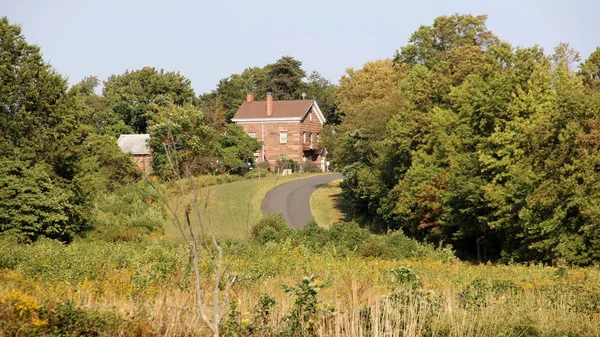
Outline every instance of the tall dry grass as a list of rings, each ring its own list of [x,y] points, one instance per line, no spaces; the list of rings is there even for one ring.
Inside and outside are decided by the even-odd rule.
[[[314,274],[317,283],[324,287],[317,293],[318,309],[314,314],[316,334],[322,336],[600,336],[600,271],[597,267],[581,268],[558,268],[535,265],[473,265],[459,261],[428,258],[397,260],[364,257],[352,252],[341,253],[339,247],[324,248],[318,251],[283,242],[261,245],[227,245],[229,251],[237,250],[230,268],[240,281],[232,288],[231,298],[237,305],[240,317],[234,324],[239,336],[250,336],[247,327],[254,324],[258,301],[266,293],[276,301],[268,320],[268,329],[254,335],[275,336],[289,328],[286,318],[295,306],[295,298],[284,291],[283,285],[294,286],[305,276]],[[116,325],[103,332],[107,336],[209,336],[194,305],[193,276],[188,267],[186,247],[161,242],[120,244],[77,242],[67,246],[49,242],[41,242],[30,246],[0,246],[0,321],[11,319],[35,329],[35,324],[46,324],[41,316],[21,314],[29,309],[52,311],[60,303],[70,302],[85,312],[108,312],[117,315]],[[214,280],[209,256],[199,263],[204,280]],[[207,281],[203,289],[213,289],[212,281]],[[231,259],[233,253],[227,253],[225,259]],[[0,337],[11,335],[0,331]]]

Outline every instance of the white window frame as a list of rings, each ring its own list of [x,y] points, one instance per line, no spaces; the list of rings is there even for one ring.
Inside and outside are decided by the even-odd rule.
[[[256,133],[254,132],[249,132],[248,135],[250,137],[256,139]]]
[[[288,132],[286,131],[280,131],[280,144],[287,144],[288,140]]]
[[[302,143],[305,144],[306,144],[306,132],[302,132]]]

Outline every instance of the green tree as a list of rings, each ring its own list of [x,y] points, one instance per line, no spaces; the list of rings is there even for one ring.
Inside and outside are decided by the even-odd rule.
[[[231,124],[230,123],[220,135],[218,153],[220,158],[219,165],[219,169],[221,172],[241,174],[240,173],[245,173],[248,168],[248,163],[254,163],[254,153],[260,149],[261,145],[256,139],[249,136],[240,125]]]
[[[14,153],[18,149],[19,155],[28,158],[32,158],[41,153],[51,155],[58,136],[67,134],[78,126],[78,116],[69,111],[71,103],[70,98],[65,93],[67,84],[65,80],[43,61],[38,47],[34,45],[29,45],[22,35],[20,26],[10,24],[5,16],[0,21],[0,75],[2,82],[0,89],[0,142],[0,148],[4,154]]]
[[[272,92],[274,99],[279,100],[287,100],[300,99],[302,94],[306,89],[306,84],[302,81],[306,77],[306,73],[302,68],[302,62],[297,60],[290,56],[283,56],[273,64],[269,64],[264,67],[265,75],[264,81],[257,88],[259,92]]]
[[[226,122],[230,122],[236,111],[245,100],[248,93],[254,94],[256,100],[264,100],[267,92],[271,92],[276,100],[292,100],[301,99],[304,92],[307,99],[316,99],[328,122],[335,124],[339,122],[340,118],[336,108],[335,95],[335,86],[325,79],[318,73],[314,72],[308,77],[302,67],[302,63],[290,56],[283,56],[277,61],[262,68],[258,67],[246,68],[241,74],[233,74],[226,78],[220,80],[216,89],[199,97],[199,104],[204,112],[207,123],[212,125],[221,126]]]
[[[482,259],[500,258],[504,261],[537,261],[583,265],[597,262],[599,257],[594,247],[600,240],[595,224],[600,213],[597,175],[598,119],[600,112],[600,98],[595,87],[595,54],[583,64],[578,74],[573,69],[579,55],[565,44],[559,45],[552,56],[547,57],[539,47],[513,49],[508,43],[501,43],[485,26],[485,17],[455,15],[436,19],[433,26],[420,28],[397,54],[391,67],[379,67],[389,74],[378,79],[375,72],[367,73],[367,64],[361,71],[342,78],[337,93],[339,108],[346,113],[334,142],[333,159],[344,171],[343,193],[358,217],[377,230],[402,229],[414,237],[440,243],[451,243],[463,257]]]
[[[455,49],[465,47],[474,46],[480,49],[486,49],[491,46],[498,43],[498,39],[486,26],[487,15],[481,15],[477,16],[456,14],[451,16],[441,16],[436,18],[432,26],[421,26],[410,38],[407,45],[397,52],[394,58],[394,62],[405,63],[411,65],[422,64],[432,68],[439,63]]]
[[[596,91],[600,90],[600,47],[598,47],[585,61],[580,67],[580,73],[583,77],[584,84],[589,88]]]
[[[336,90],[337,86],[321,76],[318,72],[314,71],[307,78],[306,90],[307,98],[310,99],[314,99],[318,104],[325,117],[327,125],[337,125],[341,123],[342,114],[337,110],[336,95]]]
[[[156,109],[156,122],[148,130],[151,136],[150,145],[153,151],[153,166],[155,174],[164,178],[173,177],[173,167],[178,167],[180,176],[201,174],[224,173],[242,173],[248,167],[247,163],[252,162],[254,158],[254,152],[261,148],[257,141],[246,134],[240,126],[231,124],[225,126],[222,130],[218,130],[204,123],[204,114],[197,108],[190,104],[179,106],[171,103],[167,106],[152,105],[152,109]]]
[[[213,98],[216,102],[215,109],[221,109],[225,111],[226,120],[229,122],[239,107],[246,99],[247,93],[253,93],[258,96],[265,96],[267,92],[258,92],[258,88],[262,82],[264,82],[266,74],[262,68],[255,67],[246,69],[240,74],[233,74],[229,77],[221,80],[217,86]]]
[[[42,236],[68,241],[75,235],[87,229],[93,198],[98,193],[135,179],[137,172],[130,170],[133,166],[128,156],[119,151],[115,139],[109,136],[95,137],[95,133],[102,131],[90,122],[94,110],[92,100],[86,103],[86,98],[90,98],[97,81],[91,77],[67,92],[67,82],[42,60],[38,47],[28,44],[22,34],[19,26],[11,25],[5,17],[0,22],[0,73],[3,83],[0,89],[0,154],[2,158],[0,179],[5,183],[0,188],[4,205],[0,221],[0,231],[19,232],[30,240]],[[98,181],[97,191],[88,184],[92,181]],[[95,146],[99,141],[102,137],[101,145]]]
[[[36,240],[40,235],[69,242],[73,236],[84,229],[82,221],[75,221],[79,214],[74,202],[75,197],[73,192],[61,187],[53,181],[48,173],[48,168],[43,165],[30,165],[24,161],[2,158],[0,162],[0,210],[0,232],[9,233],[15,235],[25,242]]]
[[[103,95],[106,99],[108,107],[122,119],[126,125],[131,126],[136,133],[145,133],[149,122],[154,113],[149,104],[166,104],[171,101],[178,105],[194,102],[195,96],[190,80],[176,72],[167,72],[150,67],[145,67],[140,70],[134,71],[128,71],[120,75],[113,75],[104,83]]]
[[[153,169],[155,174],[161,177],[170,177],[174,174],[173,167],[179,168],[181,177],[188,174],[203,174],[215,172],[218,160],[216,153],[218,146],[218,135],[215,129],[208,126],[204,123],[203,114],[199,109],[190,104],[182,106],[170,103],[166,106],[154,105],[150,106],[155,112],[155,123],[147,129],[150,134],[150,144],[153,154]]]
[[[92,128],[92,133],[110,135],[117,138],[121,134],[128,134],[133,133],[133,128],[125,124],[123,120],[113,111],[108,107],[107,100],[102,96],[96,94],[95,91],[99,84],[97,77],[92,76],[84,79],[70,88],[68,93],[74,96],[76,100],[76,109],[82,112],[82,117],[81,122],[86,125]]]

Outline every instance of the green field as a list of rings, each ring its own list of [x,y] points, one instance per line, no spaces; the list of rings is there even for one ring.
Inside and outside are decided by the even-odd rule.
[[[193,197],[190,193],[186,199],[192,203],[191,221],[196,230],[200,229],[200,218],[204,227],[206,234],[212,233],[220,237],[233,237],[242,238],[246,236],[248,229],[261,215],[261,203],[268,191],[278,185],[294,180],[311,177],[320,174],[312,174],[296,173],[290,176],[283,176],[271,175],[259,179],[255,178],[201,188],[198,197],[199,202],[193,203]],[[184,203],[174,188],[169,195],[168,203],[179,216],[179,220],[183,221]],[[175,225],[168,223],[165,227],[165,236],[170,239],[180,238],[181,235]]]

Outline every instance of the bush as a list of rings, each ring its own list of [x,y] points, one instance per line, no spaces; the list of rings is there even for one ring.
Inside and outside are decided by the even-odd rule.
[[[251,237],[255,242],[264,243],[270,241],[277,241],[287,235],[289,231],[289,229],[286,221],[281,213],[274,214],[269,214],[264,216],[260,219],[252,226],[251,233]]]
[[[310,173],[314,173],[321,172],[321,170],[320,168],[315,162],[311,161],[306,161],[301,164],[302,170],[303,172]]]
[[[92,214],[92,219],[93,229],[88,235],[90,239],[109,241],[122,241],[141,240],[146,236],[153,232],[162,234],[164,225],[166,218],[166,214],[158,202],[159,198],[157,194],[147,182],[143,181],[136,184],[124,187],[111,194],[103,194],[97,197]]]
[[[330,242],[329,237],[329,230],[321,227],[316,223],[313,219],[306,224],[303,228],[296,230],[292,231],[292,237],[294,241],[298,244],[302,244],[316,251],[320,250]]]
[[[39,165],[33,165],[19,160],[1,159],[0,164],[0,232],[10,232],[22,241],[34,241],[41,237],[48,237],[66,242],[71,241],[74,235],[84,230],[86,225],[75,195],[72,191],[60,185],[60,181],[52,178],[48,173],[49,168]]]
[[[267,161],[263,161],[259,163],[255,166],[256,168],[257,169],[264,169],[268,171],[270,171],[270,163]]]
[[[264,177],[270,173],[268,169],[260,168],[255,168],[247,173],[245,176],[245,177],[250,178],[257,178]]]
[[[379,235],[370,233],[354,222],[346,223],[336,223],[329,229],[321,228],[313,219],[303,228],[291,232],[292,242],[296,245],[302,245],[314,251],[318,252],[326,247],[334,248],[338,253],[345,254],[353,252],[365,257],[374,257],[395,260],[410,258],[427,257],[442,261],[453,261],[455,257],[454,252],[449,248],[437,248],[430,244],[420,243],[413,239],[409,238],[401,232],[395,232]]]
[[[345,248],[349,250],[357,250],[368,240],[370,235],[366,229],[360,228],[356,222],[350,222],[348,223],[337,223],[331,226],[329,230],[329,241],[334,242],[340,247]]]

